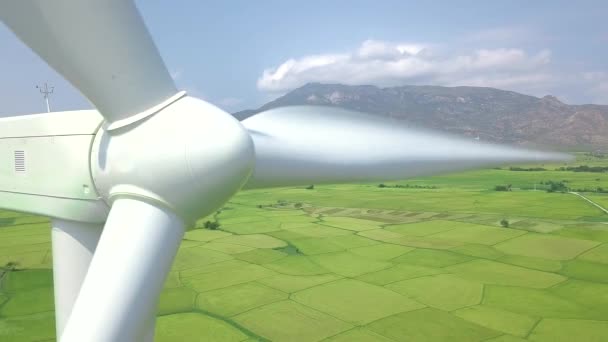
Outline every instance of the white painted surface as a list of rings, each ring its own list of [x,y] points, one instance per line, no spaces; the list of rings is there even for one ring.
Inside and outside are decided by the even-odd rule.
[[[69,221],[58,219],[52,219],[52,228],[53,274],[54,280],[55,314],[57,337],[59,339],[68,320],[84,279],[87,273],[94,252],[102,232],[103,225],[99,224],[90,224],[79,222]]]
[[[99,128],[104,118],[95,110],[78,110],[76,111],[68,111],[26,115],[10,117],[0,118],[0,139],[9,138],[40,137],[67,135],[93,135]]]
[[[84,200],[44,196],[0,191],[0,208],[10,210],[34,214],[43,216],[83,222],[98,223],[105,222],[109,211],[107,204],[102,199],[88,200]]]
[[[89,164],[89,154],[94,135],[66,135],[64,136],[47,136],[23,138],[12,138],[0,139],[0,191],[74,199],[93,200],[99,197],[95,189],[91,176]],[[15,151],[23,152],[24,158],[24,171],[16,170]]]
[[[94,110],[50,113],[0,119],[0,208],[77,221],[94,222],[104,222],[108,212],[108,207],[101,199],[97,192],[91,176],[90,165],[90,152],[94,137],[102,122],[102,117]]]
[[[61,339],[62,342],[124,342],[141,341],[149,332],[149,319],[156,309],[159,296],[184,233],[184,222],[176,215],[168,210],[140,201],[129,199],[118,199],[114,203],[81,290]]]
[[[205,101],[186,96],[145,120],[116,131],[100,131],[93,146],[91,164],[95,184],[102,197],[110,204],[115,198],[128,197],[153,201],[172,209],[189,224],[221,207],[246,181],[253,168],[253,144],[248,133],[234,117]]]

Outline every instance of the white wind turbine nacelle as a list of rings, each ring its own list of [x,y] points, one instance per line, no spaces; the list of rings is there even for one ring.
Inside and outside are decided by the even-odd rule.
[[[56,1],[24,0],[0,2],[0,18],[19,38],[76,87],[96,106],[105,121],[99,129],[95,112],[68,113],[55,117],[63,122],[53,124],[49,115],[12,120],[7,124],[29,134],[20,137],[11,135],[6,149],[16,148],[32,166],[29,171],[0,180],[9,184],[16,179],[25,180],[23,188],[2,188],[20,195],[18,205],[2,202],[0,206],[37,213],[48,213],[45,204],[51,204],[59,213],[53,221],[53,243],[57,338],[62,341],[126,341],[149,340],[153,337],[156,304],[165,279],[183,236],[185,226],[218,208],[244,184],[253,168],[253,145],[250,136],[236,119],[206,102],[185,96],[185,92],[178,92],[133,2],[121,0],[93,1],[60,0]],[[41,177],[40,166],[59,175],[61,166],[52,162],[52,153],[57,153],[58,147],[65,149],[61,158],[79,171],[76,182],[62,181],[60,189]],[[98,225],[76,224],[66,220],[98,220],[103,211],[102,200],[111,206],[102,233]],[[74,125],[69,121],[79,114],[85,117],[84,122]],[[86,179],[84,165],[90,165],[91,182]],[[29,189],[32,183],[40,185],[44,193]],[[96,202],[90,198],[90,191],[100,196]],[[83,154],[87,146],[93,146],[90,155]],[[81,187],[88,190],[79,194],[73,190]],[[72,148],[73,143],[82,144],[80,149]],[[87,209],[84,216],[77,208]],[[53,137],[45,144],[49,132]]]
[[[171,209],[188,224],[218,209],[244,185],[254,167],[254,152],[252,138],[237,120],[216,107],[198,99],[186,96],[138,124],[110,131],[100,130],[93,143],[91,161],[93,180],[101,196],[110,204],[120,198],[131,198],[150,202]]]
[[[334,108],[304,107],[279,108],[258,114],[240,123],[220,109],[177,90],[133,2],[129,0],[21,0],[0,2],[0,19],[28,46],[83,93],[99,111],[76,111],[0,119],[0,165],[14,165],[14,169],[0,169],[0,207],[54,217],[52,230],[57,336],[61,342],[100,341],[148,341],[153,339],[156,303],[187,225],[217,209],[242,187],[254,188],[318,183],[397,179],[509,162],[560,160],[567,156],[481,144],[405,128],[388,121]]]

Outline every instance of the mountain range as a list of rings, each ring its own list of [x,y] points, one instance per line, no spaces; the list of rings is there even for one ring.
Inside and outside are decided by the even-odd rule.
[[[282,106],[303,105],[313,105],[334,106],[403,121],[409,124],[492,142],[575,151],[584,150],[608,150],[608,105],[569,105],[550,95],[541,98],[493,88],[460,86],[456,87],[428,86],[405,86],[381,88],[369,85],[352,86],[339,84],[309,83],[286,94],[254,110],[246,110],[232,114],[241,120],[262,111]]]

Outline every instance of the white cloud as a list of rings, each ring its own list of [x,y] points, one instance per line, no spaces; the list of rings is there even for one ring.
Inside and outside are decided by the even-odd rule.
[[[426,48],[427,46],[420,44],[391,44],[383,41],[369,40],[365,40],[361,45],[356,52],[356,56],[365,59],[387,59],[397,58],[401,56],[412,56],[416,55]]]
[[[552,60],[550,50],[531,52],[516,48],[476,49],[459,53],[449,53],[449,49],[431,44],[385,42],[387,41],[366,40],[354,51],[336,54],[319,54],[290,59],[275,67],[264,70],[257,83],[258,89],[269,92],[285,92],[310,82],[354,84],[372,84],[380,86],[411,84],[464,85],[515,87],[520,86],[531,87],[530,82],[546,82],[551,78],[545,70]]]

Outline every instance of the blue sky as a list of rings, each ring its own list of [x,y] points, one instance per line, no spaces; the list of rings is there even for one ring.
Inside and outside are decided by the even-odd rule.
[[[168,2],[139,0],[137,3],[169,69],[179,87],[229,111],[258,107],[264,103],[308,82],[371,84],[382,86],[415,84],[492,86],[539,96],[552,93],[567,103],[608,103],[608,1],[432,1],[420,3],[405,1],[310,0],[304,1],[180,1]],[[56,87],[50,103],[55,111],[90,107],[86,99],[17,40],[7,28],[0,24],[0,116],[44,111],[44,102],[34,85],[47,81]]]

